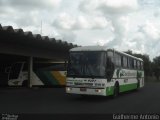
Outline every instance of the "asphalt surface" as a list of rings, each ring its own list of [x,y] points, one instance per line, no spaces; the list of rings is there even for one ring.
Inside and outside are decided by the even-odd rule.
[[[133,91],[119,95],[118,97],[114,99],[110,97],[84,97],[76,95],[71,95],[65,94],[65,89],[63,88],[36,88],[32,89],[24,88],[6,88],[0,89],[0,113],[93,113],[103,113],[156,113],[160,113],[160,83],[149,83],[145,85],[145,87],[137,91]]]

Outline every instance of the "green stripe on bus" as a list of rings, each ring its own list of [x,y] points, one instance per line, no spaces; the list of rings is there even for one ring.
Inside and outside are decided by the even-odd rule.
[[[59,85],[59,83],[54,77],[51,73],[52,72],[46,71],[37,71],[35,72],[42,82],[46,85]]]
[[[137,83],[134,83],[132,84],[120,85],[119,91],[122,92],[123,92],[135,89],[137,88]]]
[[[114,87],[112,85],[111,87],[107,87],[106,90],[106,95],[108,96],[109,95],[113,95]]]
[[[51,72],[48,71],[44,71],[45,76],[46,74],[47,79],[51,84],[52,85],[59,85],[59,83],[54,77],[51,73]]]
[[[135,89],[137,88],[137,83],[134,83],[132,84],[120,85],[119,90],[119,92],[123,92]],[[112,87],[107,87],[106,90],[106,96],[113,95],[114,91],[114,86],[110,86]]]
[[[36,74],[45,85],[49,85],[50,84],[49,81],[45,80],[47,79],[45,75],[42,73],[44,72],[38,71],[35,72]]]

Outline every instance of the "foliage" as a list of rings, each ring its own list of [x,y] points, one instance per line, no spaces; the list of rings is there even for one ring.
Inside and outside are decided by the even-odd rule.
[[[153,66],[152,64],[154,75],[156,76],[157,80],[159,80],[160,72],[160,56],[158,56],[154,58],[153,61]]]

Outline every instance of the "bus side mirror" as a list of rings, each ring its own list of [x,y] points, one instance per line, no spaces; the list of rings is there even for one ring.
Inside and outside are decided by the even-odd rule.
[[[110,68],[110,60],[111,59],[107,58],[106,65],[105,75],[109,81]]]
[[[111,67],[111,60],[112,59],[108,58],[107,59],[106,65],[107,69],[110,69]]]
[[[114,68],[114,64],[112,62],[111,58],[107,58],[106,67],[106,72],[105,73],[108,81],[112,81],[111,80],[113,76]]]

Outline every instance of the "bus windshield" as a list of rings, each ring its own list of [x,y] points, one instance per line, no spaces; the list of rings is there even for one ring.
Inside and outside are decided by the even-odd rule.
[[[105,75],[105,52],[89,51],[91,52],[87,51],[83,51],[85,52],[70,52],[70,57],[68,66],[67,75],[69,77],[93,77],[91,78],[100,77],[104,77]]]

